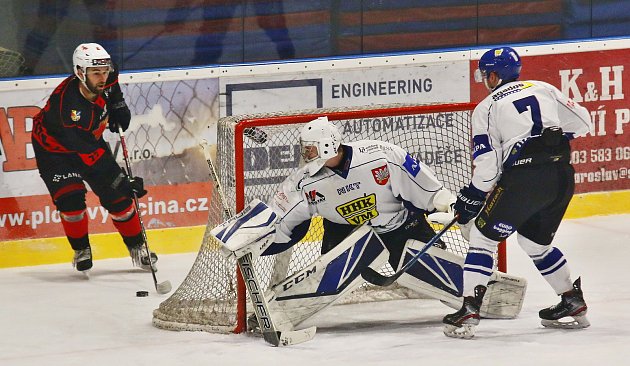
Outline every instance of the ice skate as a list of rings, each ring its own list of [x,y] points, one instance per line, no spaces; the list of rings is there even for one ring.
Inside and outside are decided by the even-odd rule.
[[[577,278],[573,284],[573,289],[562,294],[560,303],[539,311],[539,315],[541,319],[541,323],[544,327],[567,329],[579,329],[589,327],[590,323],[586,317],[587,310],[587,306],[583,297],[583,293],[581,289],[581,278]],[[563,320],[563,318],[572,318],[572,320],[568,319]]]
[[[470,296],[464,297],[462,308],[455,313],[446,315],[443,319],[444,326],[443,331],[446,336],[455,338],[470,339],[475,335],[475,327],[479,324],[480,318],[479,313],[483,297],[486,291],[486,286],[479,285],[474,288],[475,296]]]
[[[85,273],[85,271],[91,269],[93,265],[92,258],[91,248],[87,246],[87,248],[79,250],[75,250],[73,261],[73,267],[76,267],[77,271]]]
[[[153,270],[157,272],[157,268],[155,265],[158,259],[156,253],[152,252],[148,252],[144,246],[139,246],[141,247],[136,247],[128,248],[129,250],[133,265],[145,270],[150,271],[151,269],[151,265],[153,265]],[[149,262],[149,257],[151,258],[151,262]]]

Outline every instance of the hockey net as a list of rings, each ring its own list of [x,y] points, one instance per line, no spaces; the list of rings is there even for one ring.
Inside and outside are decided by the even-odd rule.
[[[302,124],[324,115],[341,130],[343,141],[370,139],[387,141],[401,146],[413,156],[431,167],[449,191],[456,192],[469,181],[471,173],[470,162],[470,120],[474,103],[433,105],[384,105],[354,108],[319,109],[292,113],[236,116],[223,118],[218,122],[215,166],[231,212],[238,212],[252,199],[257,198],[265,202],[275,193],[276,187],[289,174],[299,166],[300,159],[299,136]],[[218,244],[208,232],[226,219],[216,197],[216,192],[212,192],[210,213],[202,245],[191,270],[178,289],[153,312],[153,323],[156,327],[173,330],[199,330],[213,332],[243,332],[246,328],[247,307],[249,302],[246,291],[235,262],[224,259],[218,252]],[[305,238],[291,249],[277,255],[257,258],[255,265],[263,287],[267,288],[308,265],[319,258],[322,234],[321,220],[314,218]],[[413,296],[409,291],[399,291],[394,288],[378,288],[366,285],[356,291],[347,302],[362,302]],[[449,251],[465,256],[468,244],[457,230],[451,230],[442,237]],[[502,271],[498,257],[495,261]]]
[[[19,52],[9,49],[0,46],[0,77],[13,77],[21,75],[23,71],[25,59]]]

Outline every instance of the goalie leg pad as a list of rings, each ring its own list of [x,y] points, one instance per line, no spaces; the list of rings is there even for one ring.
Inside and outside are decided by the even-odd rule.
[[[427,296],[441,301],[451,308],[458,310],[462,307],[463,272],[464,258],[433,246],[403,275],[397,281],[400,285]],[[523,278],[510,275],[497,271],[493,271],[480,310],[480,316],[487,318],[514,318],[519,314],[522,306],[527,285],[527,281]],[[400,265],[404,263],[425,244],[414,240],[409,240]]]
[[[463,262],[463,258],[450,252],[434,247],[430,247],[418,260],[413,266],[397,280],[398,284],[414,291],[432,298],[440,300],[445,303],[454,308],[459,309],[462,304],[461,291],[463,283],[462,270]],[[419,251],[423,248],[425,244],[416,240],[408,240],[405,249],[404,254],[401,259],[398,268],[403,265]]]
[[[368,266],[375,269],[379,268],[387,261],[389,253],[376,233],[368,226],[361,226],[330,251],[322,256],[313,263],[274,286],[265,294],[269,302],[269,306],[278,330],[283,331],[289,330],[337,302],[365,282],[360,275],[362,269]]]

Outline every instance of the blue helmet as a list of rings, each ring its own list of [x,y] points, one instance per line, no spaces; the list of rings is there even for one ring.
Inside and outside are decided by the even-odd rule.
[[[520,57],[515,50],[509,47],[501,47],[497,48],[494,48],[484,53],[479,62],[479,69],[482,75],[479,76],[488,77],[491,72],[495,72],[502,81],[505,82],[512,81],[518,79],[522,66]],[[475,75],[475,79],[477,79],[478,75]],[[483,80],[478,80],[476,81],[480,82]]]

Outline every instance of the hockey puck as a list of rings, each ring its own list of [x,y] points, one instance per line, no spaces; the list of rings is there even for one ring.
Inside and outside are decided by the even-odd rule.
[[[136,294],[137,297],[147,297],[149,293],[147,292],[149,291],[137,291]]]

